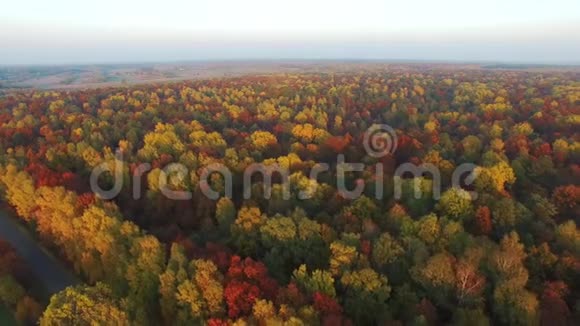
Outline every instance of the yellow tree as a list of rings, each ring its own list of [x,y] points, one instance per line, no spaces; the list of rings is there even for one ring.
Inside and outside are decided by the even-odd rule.
[[[277,138],[271,133],[267,131],[254,131],[250,136],[250,142],[256,150],[262,151],[266,149],[271,145],[277,143]]]
[[[177,157],[185,150],[185,146],[179,137],[175,132],[173,125],[169,124],[158,123],[156,126],[154,131],[146,134],[144,138],[144,147],[137,152],[141,157],[149,161],[157,159],[163,154],[168,154]]]
[[[82,216],[73,221],[73,227],[76,233],[75,248],[75,259],[73,259],[78,270],[82,271],[88,278],[91,283],[101,280],[105,280],[111,286],[114,292],[123,287],[125,280],[125,269],[129,253],[126,244],[131,237],[137,236],[136,226],[131,227],[131,222],[122,222],[103,208],[95,206],[91,206],[84,211]]]
[[[225,310],[222,285],[223,277],[213,262],[206,260],[194,260],[188,263],[181,246],[174,244],[171,249],[171,254],[165,272],[159,276],[160,282],[159,290],[161,310],[164,321],[168,324],[184,324],[199,323],[209,318],[220,317],[224,314]]]
[[[508,163],[502,161],[490,167],[477,167],[475,171],[476,175],[475,184],[479,191],[495,191],[501,193],[505,192],[505,186],[514,183],[516,179],[515,173]]]
[[[152,314],[155,310],[155,298],[157,297],[159,286],[159,275],[162,273],[165,262],[165,254],[164,247],[154,236],[148,235],[138,237],[132,240],[130,251],[130,259],[127,265],[126,277],[129,289],[126,301],[124,302],[133,319],[142,324],[154,317]]]
[[[32,212],[36,205],[35,200],[35,189],[34,182],[28,173],[22,171],[18,171],[17,167],[13,165],[8,165],[2,176],[0,174],[0,180],[4,185],[6,192],[5,196],[8,201],[16,210],[19,216],[29,222],[32,218]]]
[[[346,245],[339,241],[335,241],[330,244],[331,255],[330,260],[330,272],[334,275],[341,275],[342,271],[350,267],[355,261],[358,255],[355,247]]]
[[[37,208],[35,212],[39,233],[43,236],[53,241],[60,246],[66,251],[68,246],[74,238],[75,232],[72,227],[74,219],[80,215],[77,196],[74,192],[69,191],[62,187],[40,187],[36,193],[36,202]]]
[[[114,298],[110,289],[102,283],[98,283],[95,287],[85,286],[70,287],[56,294],[52,297],[48,306],[40,319],[40,326],[72,325],[116,325],[121,326],[130,325],[128,314],[121,309],[118,303]]]

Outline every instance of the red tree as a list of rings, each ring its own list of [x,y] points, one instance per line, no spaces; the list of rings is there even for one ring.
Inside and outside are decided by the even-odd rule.
[[[481,235],[487,235],[491,232],[492,228],[492,223],[490,209],[486,206],[481,206],[483,207],[479,207],[475,215],[475,220],[476,232]]]
[[[556,281],[554,282],[547,282],[544,289],[541,300],[541,325],[567,325],[567,321],[570,314],[569,308],[563,298],[568,294],[568,287],[563,281]]]
[[[228,308],[228,314],[230,318],[237,318],[238,316],[250,314],[255,301],[260,298],[265,298],[272,301],[276,296],[278,291],[278,284],[268,274],[267,269],[263,263],[254,261],[250,258],[242,259],[238,256],[232,256],[230,262],[230,266],[226,275],[228,280],[224,292],[224,294]]]

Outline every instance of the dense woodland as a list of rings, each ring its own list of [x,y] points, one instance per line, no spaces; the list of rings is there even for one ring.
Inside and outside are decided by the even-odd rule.
[[[443,325],[571,325],[580,321],[580,79],[579,73],[469,70],[415,67],[407,69],[381,69],[347,73],[269,75],[114,88],[66,91],[18,91],[0,97],[0,192],[26,225],[85,282],[54,295],[39,319],[41,325],[86,325],[90,323],[118,325]],[[278,164],[290,170],[291,200],[281,199],[281,184],[274,184],[271,198],[265,199],[260,179],[254,180],[252,199],[243,199],[241,184],[244,168],[253,163]],[[393,173],[400,163],[431,163],[443,172],[442,198],[433,200],[430,175],[415,176],[425,192],[418,199],[412,195],[413,178],[405,178],[402,199],[393,199]],[[347,185],[365,184],[365,195],[351,201],[338,192],[334,172],[322,173],[316,182],[307,177],[315,163],[336,164],[337,154],[344,154],[347,162],[364,162],[367,170],[347,174]],[[103,163],[115,165],[115,151],[123,153],[123,189],[113,200],[102,200],[92,193],[88,183],[92,169]],[[212,200],[201,194],[199,178],[204,167],[216,162],[226,165],[234,175],[234,197]],[[380,158],[369,157],[362,146],[363,134],[373,123],[385,123],[397,129],[398,145],[396,152]],[[192,200],[170,200],[160,192],[159,173],[171,162],[180,162],[190,169],[187,179],[170,174],[165,187],[193,192]],[[17,298],[5,283],[17,289],[19,273],[7,277],[5,256],[0,256],[0,299],[9,307],[22,306],[23,288]],[[450,187],[453,169],[464,162],[479,165],[475,182],[462,188]],[[153,169],[143,174],[140,198],[133,197],[132,181],[140,163],[151,163]],[[207,186],[224,193],[224,177],[213,173]],[[383,182],[385,194],[381,200],[375,197],[376,182]],[[376,178],[375,163],[383,163],[384,178]],[[311,199],[298,199],[298,191],[314,191]],[[479,194],[473,201],[460,194],[468,189]],[[100,183],[111,186],[113,177],[103,177]],[[29,302],[25,308],[38,309],[33,302]]]

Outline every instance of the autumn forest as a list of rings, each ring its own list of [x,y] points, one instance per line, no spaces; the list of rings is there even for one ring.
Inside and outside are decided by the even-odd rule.
[[[444,65],[386,65],[331,71],[262,74],[111,87],[52,90],[24,89],[0,93],[0,219],[29,234],[45,254],[71,274],[63,287],[44,283],[63,275],[32,264],[15,242],[0,235],[0,315],[24,325],[445,325],[579,325],[580,316],[580,75],[577,71],[473,68]],[[392,126],[392,152],[371,156],[365,145],[366,132],[375,125]],[[257,163],[289,172],[286,177],[277,172],[268,177],[256,173],[247,185],[243,171]],[[108,168],[94,180],[102,190],[120,186],[114,196],[102,196],[90,185],[96,168]],[[397,172],[402,164],[432,168],[438,175],[429,170]],[[339,176],[338,169],[351,163],[363,166]],[[312,179],[310,172],[323,163],[330,167]],[[229,175],[206,169],[212,165],[227,169]],[[186,197],[167,196],[167,191],[189,193]],[[474,167],[462,175],[455,173],[462,166]],[[187,172],[166,169],[177,163]],[[362,192],[354,198],[348,192],[358,187]],[[210,199],[208,191],[220,195]]]

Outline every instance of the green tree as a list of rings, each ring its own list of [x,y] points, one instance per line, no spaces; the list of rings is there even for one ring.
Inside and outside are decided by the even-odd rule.
[[[0,276],[0,301],[4,304],[11,306],[15,306],[19,301],[25,294],[25,290],[12,276],[8,275],[3,275],[5,276]]]
[[[317,292],[323,293],[331,297],[336,297],[336,292],[334,284],[334,279],[330,273],[326,271],[322,270],[315,270],[310,273],[308,273],[306,265],[303,264],[297,269],[293,273],[293,280],[307,293],[311,295]]]
[[[105,285],[101,283],[97,283],[94,287],[83,285],[82,286],[70,287],[52,296],[49,303],[40,320],[40,326],[46,326],[69,325],[96,325],[100,324],[117,325],[130,325],[128,314],[121,309],[118,303],[114,298],[110,289]]]
[[[159,276],[162,272],[165,264],[165,251],[163,247],[155,237],[151,236],[142,236],[133,240],[130,250],[131,259],[128,263],[126,276],[129,289],[125,303],[127,311],[131,313],[131,318],[142,324],[146,324],[156,318],[156,304],[159,288]]]
[[[556,235],[556,240],[559,245],[564,248],[577,255],[580,255],[580,231],[573,220],[570,220],[557,226],[555,231]]]
[[[218,225],[221,230],[229,232],[231,226],[234,222],[236,217],[236,211],[235,207],[233,203],[230,198],[225,197],[221,197],[218,201],[216,205],[216,218]]]
[[[386,302],[390,295],[391,289],[386,278],[369,268],[365,269],[345,272],[340,280],[341,287],[345,290],[343,306],[348,315],[351,316],[356,324],[375,324],[383,320],[386,316],[388,307]]]
[[[483,310],[479,309],[468,309],[460,308],[455,310],[453,316],[452,324],[458,326],[468,325],[479,326],[489,326],[490,322],[488,317]]]
[[[404,249],[389,233],[385,232],[378,237],[374,242],[372,253],[372,260],[378,267],[383,268],[388,264],[393,262],[404,254]]]
[[[456,261],[454,257],[446,253],[439,253],[429,258],[424,265],[416,266],[411,272],[414,277],[423,287],[426,291],[429,297],[439,304],[449,304],[454,292],[457,281],[454,268]]]
[[[457,220],[463,220],[473,215],[473,207],[471,198],[468,192],[460,188],[453,187],[443,193],[438,204],[437,203],[436,208],[442,216],[445,215],[452,219]]]
[[[539,325],[539,320],[538,316],[539,308],[539,304],[535,294],[509,282],[503,282],[495,288],[493,295],[494,304],[493,305],[493,311],[494,313],[502,324],[511,325]]]

